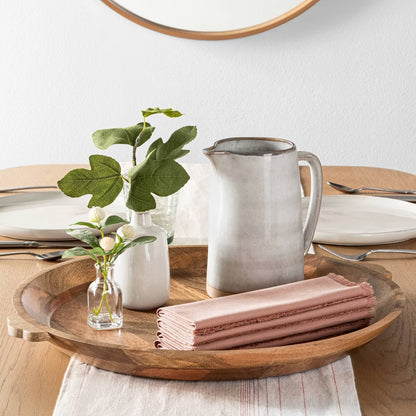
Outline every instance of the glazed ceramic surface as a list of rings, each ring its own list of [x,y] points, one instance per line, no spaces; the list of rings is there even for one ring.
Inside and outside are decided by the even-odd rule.
[[[9,196],[1,197],[0,204],[0,235],[18,239],[56,241],[69,240],[75,239],[66,232],[70,224],[74,224],[81,219],[88,219],[89,208],[87,207],[90,196],[86,195],[78,198],[71,198],[58,191],[54,192],[27,192]],[[113,203],[105,208],[107,215],[118,215],[125,219],[125,209],[122,201],[117,199]],[[108,233],[116,230],[121,224],[106,227],[105,232]]]
[[[156,240],[150,244],[138,245],[127,250],[116,260],[114,276],[122,291],[123,295],[123,306],[127,308],[139,310],[148,310],[156,308],[164,304],[169,299],[170,285],[170,279],[169,258],[166,231],[152,223],[150,211],[142,213],[132,213],[131,224],[135,230],[135,234],[134,238],[141,236],[155,236]]]
[[[416,204],[390,198],[361,195],[325,195],[322,199],[321,211],[313,241],[326,244],[343,245],[363,245],[388,244],[416,238]],[[307,209],[308,197],[302,200],[305,214]]]
[[[308,251],[318,218],[322,191],[322,176],[320,163],[316,156],[307,152],[297,152],[294,144],[286,140],[274,139],[235,138],[217,141],[213,147],[204,150],[214,169],[214,174],[211,194],[208,249],[207,292],[211,296],[248,291],[303,280],[304,255]],[[298,160],[304,160],[310,165],[312,182],[311,200],[304,228],[302,221],[301,192]]]

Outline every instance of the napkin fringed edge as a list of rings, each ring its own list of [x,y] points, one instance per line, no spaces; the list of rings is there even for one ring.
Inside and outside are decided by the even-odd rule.
[[[310,285],[307,280],[291,284],[219,298],[162,308],[157,311],[159,332],[154,347],[164,349],[203,350],[237,349],[264,346],[277,346],[320,339],[351,331],[368,325],[375,314],[376,301],[373,289],[368,282],[355,283],[333,272],[312,281],[328,282],[333,281],[341,286],[338,291],[327,283],[328,290],[320,283]],[[214,305],[227,305],[222,312],[217,313],[217,323],[215,326],[213,310],[217,310]],[[259,307],[246,309],[244,302],[247,295],[250,302],[258,302]],[[298,293],[298,287],[302,287],[300,294],[292,300],[288,286],[294,293]],[[208,311],[212,326],[205,326],[208,322],[202,311]],[[263,303],[263,291],[268,295]]]
[[[227,328],[231,325],[236,327],[240,325],[245,325],[247,321],[258,322],[262,319],[268,320],[267,317],[275,314],[258,315],[253,318],[245,318],[237,321],[233,320],[216,325],[202,325],[200,321],[198,325],[193,321],[183,316],[179,313],[175,312],[175,306],[159,308],[156,312],[158,319],[158,325],[162,319],[171,319],[177,326],[187,330],[190,328],[195,331],[202,331],[206,330],[207,335],[212,328]],[[353,287],[356,289],[360,289],[360,293],[355,296],[351,296],[331,301],[316,303],[308,307],[300,308],[293,305],[291,309],[276,314],[282,313],[286,316],[292,312],[295,314],[302,310],[313,310],[313,308],[319,308],[356,298],[367,297],[371,297],[374,293],[373,289],[368,282],[355,283],[350,281],[344,277],[331,272],[327,275],[322,277],[328,278],[340,284],[345,287]],[[193,304],[200,304],[205,305],[214,302],[225,302],[230,296],[218,297],[220,298],[208,299],[189,303],[188,305]],[[311,280],[304,280],[285,285],[272,287],[258,290],[251,293],[275,290],[283,286],[295,286]],[[233,297],[241,297],[251,292],[245,292],[231,295]],[[214,333],[217,330],[213,329]]]
[[[269,348],[296,344],[321,340],[335,336],[341,335],[366,327],[370,323],[370,319],[359,319],[361,320],[352,321],[337,325],[287,336],[264,341],[246,344],[233,347],[227,350],[255,349],[258,348]],[[168,339],[160,335],[154,344],[157,349],[163,349],[178,350],[177,346]],[[204,344],[201,346],[187,346],[180,349],[190,351],[205,351],[216,350],[206,347],[210,344]]]
[[[310,319],[301,319],[297,321],[285,324],[279,324],[279,320],[272,321],[270,326],[265,327],[258,329],[251,329],[250,326],[244,326],[246,330],[234,335],[227,334],[227,331],[218,331],[215,337],[200,337],[203,341],[199,341],[192,337],[177,336],[178,334],[173,335],[182,343],[197,346],[207,344],[212,344],[215,342],[220,342],[226,339],[230,339],[249,335],[269,333],[271,331],[276,332],[284,330],[289,331],[294,328],[301,326],[309,326],[314,327],[313,330],[319,330],[319,326],[327,327],[341,325],[347,322],[351,322],[359,318],[350,319],[352,315],[361,318],[369,320],[375,316],[375,310],[374,306],[346,310],[336,313],[319,317],[315,317]],[[166,335],[171,335],[173,331],[164,331]],[[332,325],[327,323],[327,322],[339,321]],[[158,331],[157,336],[161,335],[162,331]],[[172,328],[176,330],[178,328]]]
[[[345,303],[345,301],[337,301],[335,302],[330,302],[321,304],[308,308],[299,309],[286,312],[278,313],[240,321],[232,323],[220,325],[212,327],[197,329],[192,332],[196,335],[207,335],[229,329],[242,326],[258,323],[272,321],[284,317],[295,316],[301,313],[308,312],[331,306],[338,305]],[[361,297],[357,296],[357,297],[348,299],[348,301],[359,300],[357,299],[366,298],[367,302],[367,307],[374,307],[376,303],[374,297],[370,296],[365,296]],[[343,314],[349,311],[345,311],[338,314]]]

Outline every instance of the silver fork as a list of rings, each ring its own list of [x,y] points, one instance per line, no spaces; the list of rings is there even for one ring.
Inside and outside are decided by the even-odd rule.
[[[0,253],[0,256],[7,256],[25,254],[31,255],[35,257],[40,260],[49,261],[57,260],[62,258],[62,254],[63,254],[65,250],[60,250],[62,251],[56,251],[43,254],[40,254],[28,251],[22,251],[12,252]]]
[[[412,254],[416,254],[416,250],[402,249],[374,249],[355,255],[348,255],[335,252],[319,244],[318,245],[321,249],[328,252],[333,255],[345,260],[354,261],[361,261],[365,260],[367,256],[376,253],[399,253]]]
[[[389,192],[403,194],[416,194],[416,190],[407,190],[391,189],[387,188],[369,187],[352,188],[347,186],[328,181],[327,184],[334,188],[343,192],[350,193],[356,193],[360,192],[364,190],[370,190],[384,192]]]

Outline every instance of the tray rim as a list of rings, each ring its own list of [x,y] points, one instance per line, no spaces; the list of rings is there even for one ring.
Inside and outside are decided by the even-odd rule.
[[[84,262],[90,258],[82,257],[80,258],[72,259],[32,275],[16,288],[12,299],[15,315],[44,336],[34,338],[22,336],[28,341],[49,341],[66,354],[75,355],[73,351],[62,348],[53,341],[57,338],[94,347],[105,348],[121,348],[128,352],[150,352],[167,358],[177,356],[178,354],[189,355],[196,357],[220,357],[225,355],[236,360],[242,356],[250,355],[251,357],[268,355],[273,358],[273,364],[285,364],[300,361],[296,353],[299,350],[316,350],[318,346],[321,353],[309,356],[310,359],[322,357],[324,355],[331,356],[338,355],[339,358],[346,355],[356,348],[364,345],[379,335],[393,323],[400,315],[405,306],[405,295],[398,285],[390,279],[381,275],[381,271],[375,278],[383,281],[388,284],[394,293],[396,301],[394,309],[382,318],[366,327],[352,332],[320,340],[275,347],[234,350],[182,351],[176,350],[165,350],[125,345],[119,345],[95,340],[91,341],[74,334],[69,334],[58,329],[47,326],[41,323],[28,313],[21,302],[21,296],[27,286],[33,281],[46,273],[56,270],[66,265]],[[233,368],[256,368],[264,367],[266,363],[254,365],[246,360]],[[172,246],[178,249],[183,248],[203,248],[207,245],[185,245],[181,246]],[[316,256],[339,263],[352,265],[350,263],[324,256]],[[19,337],[16,332],[11,333],[9,324],[9,334]],[[192,367],[193,371],[198,367]],[[367,268],[373,271],[375,269]]]

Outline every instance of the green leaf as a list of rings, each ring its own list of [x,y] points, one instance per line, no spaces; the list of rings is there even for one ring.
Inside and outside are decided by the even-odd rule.
[[[196,126],[185,126],[173,132],[171,136],[167,142],[162,144],[157,147],[155,156],[156,160],[170,159],[174,159],[178,158],[183,147],[190,142],[195,138],[197,134],[197,130]]]
[[[95,146],[100,149],[104,150],[111,146],[111,145],[120,144],[134,145],[135,141],[139,134],[142,129],[142,126],[136,125],[131,127],[123,128],[114,128],[98,130],[94,132],[92,136]]]
[[[85,226],[89,228],[95,229],[99,229],[99,227],[91,223],[87,222],[84,222],[80,221],[82,222],[77,222],[73,224],[70,225],[76,225]]]
[[[68,258],[72,257],[89,255],[89,251],[87,249],[80,247],[75,247],[64,251],[63,255],[62,253],[62,258]]]
[[[156,237],[152,236],[142,236],[133,240],[129,243],[124,246],[117,254],[115,257],[117,257],[121,254],[128,249],[138,245],[141,245],[151,243],[155,241],[156,239]]]
[[[126,206],[131,209],[137,212],[142,212],[154,209],[156,208],[156,202],[151,193],[146,190],[144,190],[139,186],[132,188],[130,186],[130,191],[126,202]]]
[[[176,150],[170,153],[170,159],[175,160],[184,156],[190,152],[190,150],[182,149],[176,149]]]
[[[95,255],[96,256],[103,256],[105,253],[104,249],[100,246],[96,247],[95,247],[91,250],[89,251],[90,255],[91,253]]]
[[[176,192],[186,184],[190,177],[183,167],[173,160],[163,160],[165,161],[156,162],[155,165],[156,169],[149,169],[149,173],[152,172],[152,176],[148,178],[144,177],[142,178],[145,183],[147,181],[152,193],[154,193],[159,196],[167,196]]]
[[[88,244],[92,247],[95,248],[95,247],[99,247],[99,241],[97,237],[90,231],[85,229],[69,229],[68,231],[67,229],[67,234],[79,240]]]
[[[167,109],[163,111],[163,114],[171,118],[175,118],[179,117],[183,115],[182,113],[176,110],[168,109]]]
[[[103,255],[104,251],[101,247],[95,247],[94,249],[90,250],[89,249],[89,253],[90,257],[98,263],[100,263],[100,261],[98,257]]]
[[[114,128],[98,130],[94,132],[92,136],[94,144],[98,148],[102,150],[106,150],[111,146],[117,144],[124,144],[134,146],[136,140],[143,129],[143,123],[141,122],[136,125],[124,128]],[[141,144],[147,141],[151,136],[154,130],[149,123],[146,123],[146,127],[145,131],[142,136]]]
[[[159,161],[148,159],[140,165],[135,167],[131,170],[130,185],[130,190],[126,205],[135,211],[140,212],[146,211],[155,208],[156,204],[151,194],[155,194],[161,196],[168,196],[178,191],[189,180],[189,176],[183,167],[173,160],[163,160]]]
[[[146,108],[148,109],[142,111],[142,114],[145,118],[151,115],[156,114],[163,114],[170,118],[179,117],[183,115],[183,114],[178,111],[171,108],[163,109],[157,107],[155,108]]]
[[[156,140],[149,146],[146,156],[147,157],[160,146],[163,142],[162,138],[160,138]]]
[[[128,223],[128,221],[116,215],[110,215],[106,220],[104,226],[105,227],[112,225],[123,223]]]
[[[84,169],[76,169],[71,171],[61,179],[58,183],[59,188],[68,196],[73,197],[78,197],[87,194],[93,195],[88,204],[89,209],[94,206],[104,207],[112,203],[120,193],[123,187],[123,180],[121,176],[121,167],[117,161],[110,157],[102,155],[92,155],[89,159],[92,170]]]
[[[117,245],[115,249],[113,249],[113,262],[116,259],[119,254],[119,252],[123,249],[123,245],[119,245],[118,247]]]
[[[149,125],[147,125],[142,134],[141,132],[137,138],[138,140],[136,147],[139,147],[149,140],[151,137],[155,129],[156,128]]]

